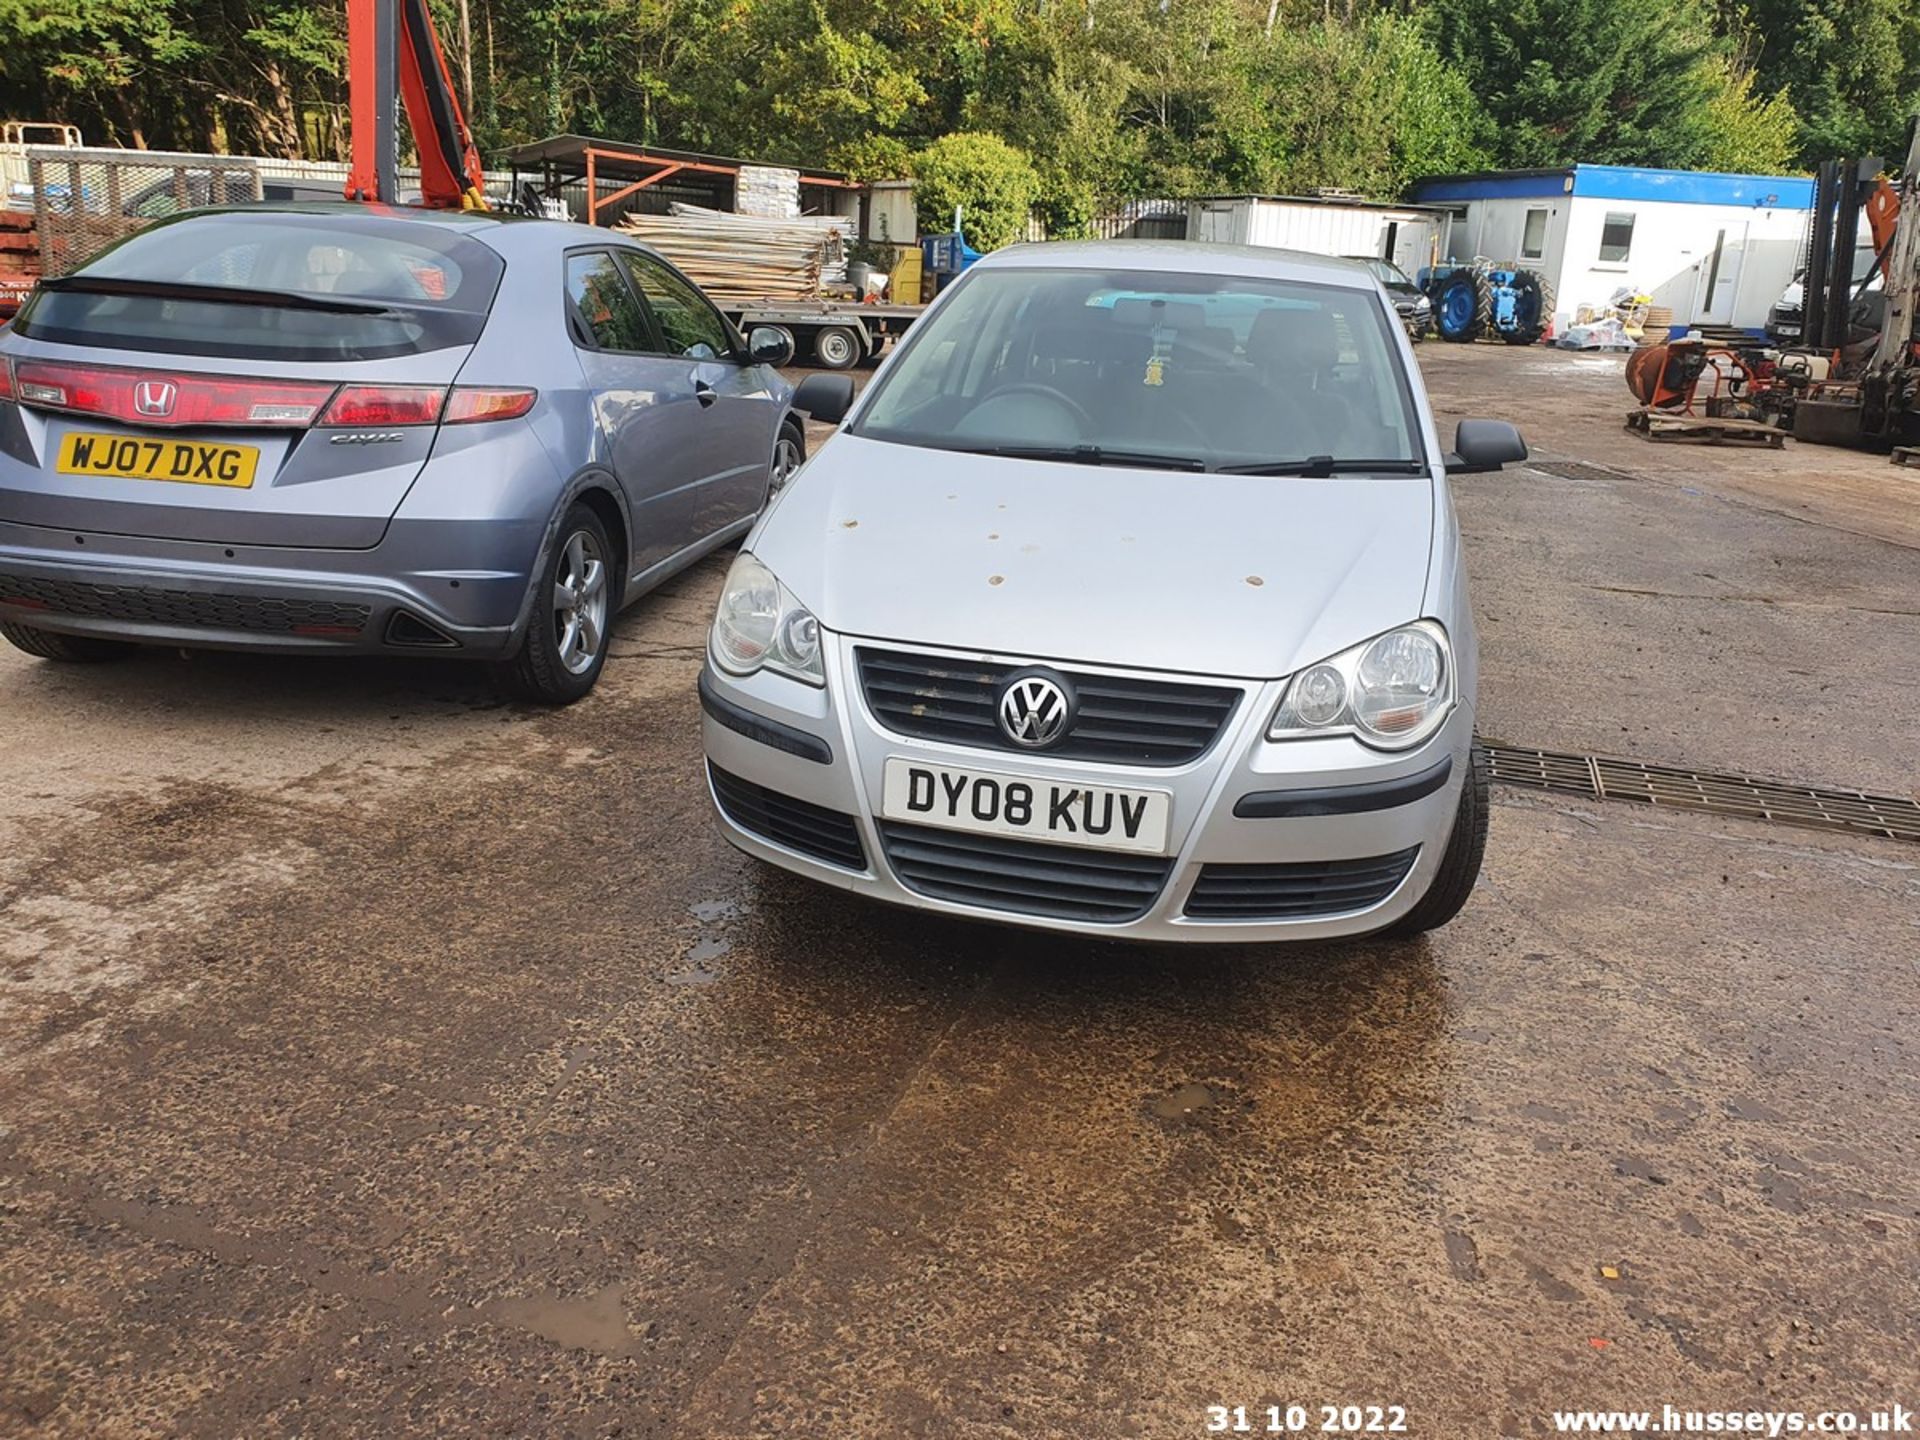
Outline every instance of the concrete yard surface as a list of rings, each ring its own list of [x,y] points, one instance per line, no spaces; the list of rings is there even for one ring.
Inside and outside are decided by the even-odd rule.
[[[0,662],[0,1436],[579,1436],[997,1439],[1205,1436],[1208,1406],[1400,1407],[1422,1440],[1541,1436],[1562,1408],[1864,1411],[1920,1401],[1920,845],[1499,787],[1482,885],[1456,923],[1420,942],[1195,952],[1076,942],[880,909],[764,871],[726,846],[709,822],[693,686],[724,555],[628,611],[600,689],[564,713],[511,707],[458,667],[155,654],[107,668]],[[1619,357],[1427,344],[1420,355],[1446,429],[1463,413],[1513,418],[1536,447],[1533,467],[1456,481],[1482,634],[1481,729],[1503,742],[1912,796],[1920,754],[1920,479],[1876,457],[1790,446],[1779,454],[1656,445],[1625,433]]]

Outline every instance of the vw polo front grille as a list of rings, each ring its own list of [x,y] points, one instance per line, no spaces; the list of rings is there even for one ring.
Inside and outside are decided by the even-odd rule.
[[[1243,694],[1238,688],[1173,680],[1147,679],[1061,669],[1077,696],[1077,711],[1068,737],[1044,750],[1049,757],[1163,767],[1188,763],[1207,753],[1233,714]],[[868,708],[882,726],[898,734],[980,748],[1025,753],[1036,753],[1012,742],[1002,730],[997,714],[1000,689],[1008,678],[1030,667],[863,647],[856,648],[856,665]]]

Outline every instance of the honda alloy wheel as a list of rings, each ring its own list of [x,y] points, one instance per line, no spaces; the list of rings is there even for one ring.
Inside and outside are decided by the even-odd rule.
[[[616,553],[603,521],[588,504],[576,501],[563,518],[556,543],[535,581],[533,610],[515,655],[495,668],[501,684],[517,696],[547,705],[567,705],[583,697],[593,688],[606,661],[618,579]]]
[[[770,464],[769,496],[776,495],[785,487],[806,459],[804,436],[797,425],[787,422],[782,425],[775,442]]]
[[[551,590],[556,649],[561,662],[571,674],[583,674],[600,660],[607,629],[607,565],[601,540],[593,531],[583,528],[570,535],[561,548],[561,561]]]

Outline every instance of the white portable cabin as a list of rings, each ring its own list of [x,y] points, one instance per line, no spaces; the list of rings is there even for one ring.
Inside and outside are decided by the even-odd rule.
[[[1417,181],[1409,194],[1423,205],[1447,207],[1454,216],[1447,258],[1456,262],[1481,258],[1540,271],[1556,289],[1556,312],[1571,316],[1583,303],[1601,307],[1622,287],[1649,294],[1673,312],[1675,326],[1708,325],[1758,331],[1795,273],[1805,241],[1815,182],[1809,177],[1749,175],[1580,164],[1568,167],[1439,177]]]
[[[1418,205],[1389,205],[1342,197],[1239,196],[1201,197],[1188,202],[1187,239],[1291,249],[1332,256],[1366,256],[1391,260],[1410,275],[1445,254],[1451,214],[1447,208]]]

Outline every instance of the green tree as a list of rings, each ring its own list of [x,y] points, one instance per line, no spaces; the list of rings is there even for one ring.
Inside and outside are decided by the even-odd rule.
[[[915,199],[920,229],[937,233],[951,229],[956,206],[963,211],[961,231],[969,245],[986,252],[1020,240],[1040,191],[1040,180],[1027,154],[989,133],[957,132],[934,141],[919,152],[914,161]]]
[[[995,66],[964,116],[966,128],[996,133],[1029,153],[1039,171],[1041,188],[1038,206],[1050,235],[1063,238],[1086,234],[1092,219],[1112,200],[1142,193],[1153,185],[1146,159],[1152,143],[1146,131],[1126,119],[1138,72],[1110,44],[1090,44],[1081,12],[1056,9],[1037,17],[1000,49]],[[1108,35],[1103,26],[1095,35],[1104,43]]]
[[[1752,70],[1741,69],[1728,59],[1708,61],[1713,90],[1706,109],[1710,120],[1710,148],[1701,163],[1707,168],[1738,173],[1774,174],[1793,171],[1797,167],[1801,141],[1800,121],[1784,90],[1767,96],[1755,95],[1756,76]]]
[[[1910,0],[1751,0],[1723,18],[1724,25],[1752,47],[1758,87],[1767,93],[1783,89],[1800,120],[1799,158],[1804,165],[1845,154],[1879,153],[1891,162],[1902,158],[1907,123],[1920,103],[1920,12]]]
[[[1712,58],[1721,46],[1698,11],[1663,0],[1432,0],[1426,11],[1441,55],[1458,68],[1491,115],[1496,158],[1501,164],[1527,166],[1590,162],[1688,167],[1700,163],[1711,149]]]
[[[860,182],[908,178],[912,173],[912,150],[906,142],[894,136],[872,135],[835,146],[826,154],[829,167],[846,172],[853,180]]]
[[[146,148],[155,113],[155,98],[164,89],[155,79],[201,55],[202,48],[165,0],[75,0],[0,0],[0,48],[8,97],[23,95],[25,104],[14,102],[13,113],[29,119],[59,119],[74,113],[91,121],[92,137]]]
[[[1248,90],[1254,103],[1241,125],[1236,148],[1258,189],[1304,192],[1320,188],[1344,188],[1390,199],[1418,176],[1472,169],[1488,163],[1488,120],[1464,77],[1445,62],[1417,24],[1396,14],[1378,13],[1352,25],[1330,20],[1274,31],[1248,59]],[[1342,97],[1338,106],[1325,102],[1329,94]]]
[[[1051,233],[1079,233],[1125,198],[1341,186],[1387,197],[1421,174],[1493,164],[1594,160],[1761,169],[1847,150],[1894,154],[1920,81],[1920,0],[1718,0],[1706,10],[1655,0],[431,0],[484,151],[564,129],[787,163],[850,166],[864,175],[900,167],[901,157],[957,133],[993,136],[1028,155]],[[337,157],[345,152],[344,0],[0,0],[0,110],[24,118],[74,121],[96,142]]]

